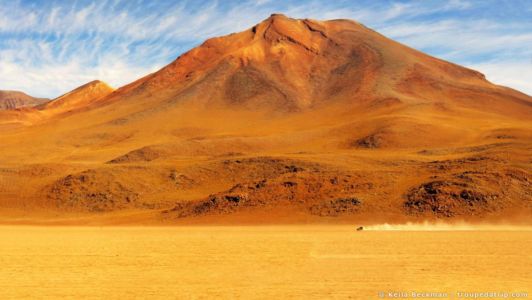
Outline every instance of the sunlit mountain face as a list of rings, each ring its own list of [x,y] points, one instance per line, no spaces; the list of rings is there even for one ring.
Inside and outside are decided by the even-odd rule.
[[[293,18],[277,13],[241,32],[208,39],[160,69],[123,86],[114,87],[100,80],[91,81],[44,104],[0,113],[0,134],[4,144],[0,151],[3,162],[11,171],[5,174],[0,198],[8,199],[19,190],[25,191],[11,205],[41,210],[52,209],[64,216],[74,213],[112,213],[134,211],[150,220],[169,223],[196,218],[203,220],[261,220],[265,222],[317,222],[327,217],[338,223],[361,218],[386,221],[409,220],[522,218],[530,215],[529,161],[531,97],[514,89],[491,83],[481,72],[431,56],[390,39],[356,21],[345,19],[323,20]]]

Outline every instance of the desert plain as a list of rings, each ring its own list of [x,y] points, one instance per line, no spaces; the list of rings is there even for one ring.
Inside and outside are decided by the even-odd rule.
[[[374,226],[358,233],[352,226],[212,226],[148,227],[0,226],[1,298],[76,299],[122,299],[126,298],[175,299],[375,299],[391,298],[413,299],[412,293],[423,299],[473,299],[474,293],[490,293],[500,296],[475,299],[506,299],[526,299],[530,297],[532,258],[529,250],[532,246],[532,232],[530,228],[506,226],[438,226],[432,225]]]

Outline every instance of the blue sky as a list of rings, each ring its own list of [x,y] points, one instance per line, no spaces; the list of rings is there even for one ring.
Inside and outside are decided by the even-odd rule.
[[[0,0],[0,90],[21,90],[36,96],[55,97],[91,80],[100,79],[118,87],[156,70],[172,61],[180,54],[199,44],[207,38],[244,30],[266,18],[273,12],[280,12],[292,17],[322,19],[350,18],[358,21],[393,39],[441,58],[476,69],[486,74],[489,80],[532,94],[532,0],[496,1],[492,0],[408,1],[377,0],[325,1],[272,1],[266,0],[244,1],[92,0],[33,0]]]

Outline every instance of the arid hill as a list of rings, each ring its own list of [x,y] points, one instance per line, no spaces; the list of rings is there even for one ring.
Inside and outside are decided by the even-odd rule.
[[[110,94],[115,90],[105,83],[98,80],[95,80],[77,88],[43,105],[38,107],[38,109],[47,113],[52,112],[58,113],[59,112],[74,111],[81,110],[87,107]]]
[[[448,218],[529,220],[532,213],[531,163],[532,123],[532,97],[514,90],[490,83],[481,73],[430,56],[391,40],[360,24],[349,20],[297,20],[276,14],[246,31],[212,39],[182,55],[163,69],[115,90],[97,80],[35,109],[0,117],[0,204],[8,214],[66,217],[76,215],[122,222],[344,222],[356,220],[367,222]]]
[[[105,83],[98,80],[95,80],[79,87],[57,98],[51,100],[43,101],[30,107],[21,107],[17,110],[4,111],[0,111],[0,128],[12,130],[18,127],[38,124],[42,122],[49,122],[55,118],[59,118],[65,115],[85,110],[92,104],[104,98],[112,93],[115,90]]]
[[[23,107],[31,107],[46,103],[50,99],[40,98],[36,98],[19,91],[4,91],[0,90],[0,110],[10,110]]]

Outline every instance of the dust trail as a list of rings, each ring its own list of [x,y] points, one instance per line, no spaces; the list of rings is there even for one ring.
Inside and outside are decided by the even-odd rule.
[[[364,226],[364,230],[375,231],[532,231],[532,226],[526,225],[489,224],[474,224],[462,222],[460,223],[431,222],[415,223],[408,222],[404,224],[388,224],[388,223]]]

